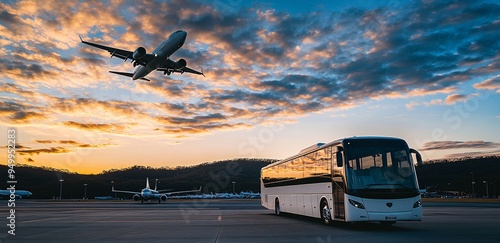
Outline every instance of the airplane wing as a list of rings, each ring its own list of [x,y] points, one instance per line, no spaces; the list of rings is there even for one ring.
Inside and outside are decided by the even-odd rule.
[[[197,192],[201,192],[201,188],[203,187],[201,187],[197,190],[181,191],[180,191],[165,193],[165,195],[172,195],[177,194],[188,193]]]
[[[203,70],[199,71],[194,70],[188,67],[186,67],[178,69],[173,68],[169,67],[159,67],[161,68],[157,68],[156,71],[168,72],[175,73],[173,72],[178,72],[182,74],[182,73],[186,72],[196,74],[201,75],[205,77]]]
[[[111,73],[120,75],[129,77],[133,77],[133,73],[124,72],[110,71],[109,72]],[[139,78],[146,81],[150,81],[149,79],[142,77],[144,78]]]
[[[117,57],[126,61],[130,59],[140,65],[147,65],[153,58],[154,60],[154,55],[150,54],[145,54],[145,56],[138,60],[134,59],[133,56],[133,52],[116,48],[106,46],[90,42],[85,41],[80,37],[81,42],[88,45],[101,49],[108,51],[111,55],[111,57]]]
[[[113,186],[112,188],[112,192],[124,193],[135,194],[140,194],[141,192],[126,191],[116,190],[115,191]]]
[[[166,192],[174,190],[172,189],[166,189],[162,190],[158,190],[156,191],[160,193],[161,192]]]
[[[203,75],[205,78],[204,72],[203,74],[203,70],[201,70],[201,72],[194,70],[188,67],[185,67],[181,69],[184,72],[192,73],[194,74]]]

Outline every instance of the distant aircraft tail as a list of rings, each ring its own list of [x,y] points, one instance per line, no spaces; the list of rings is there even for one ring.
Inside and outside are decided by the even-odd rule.
[[[130,77],[132,78],[133,77],[133,73],[122,72],[112,71],[108,71],[111,73],[120,75]],[[149,79],[142,77],[144,78],[140,78],[140,79],[148,81],[150,81]]]
[[[150,189],[149,180],[147,177],[146,182],[146,189]]]
[[[155,182],[155,186],[154,190],[157,191],[158,179],[156,179]]]

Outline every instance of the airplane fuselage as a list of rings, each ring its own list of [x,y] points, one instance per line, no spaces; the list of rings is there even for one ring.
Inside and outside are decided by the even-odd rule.
[[[159,201],[157,202],[165,201],[167,200],[167,196],[164,194],[162,194],[155,190],[147,188],[141,190],[140,194],[136,194],[134,197],[134,200],[138,201],[139,199],[141,202],[148,201]]]
[[[159,193],[153,190],[149,189],[143,189],[141,192],[141,197],[146,200],[155,199],[159,197],[160,195]]]
[[[150,73],[163,65],[168,62],[173,62],[168,58],[183,45],[185,41],[187,36],[187,32],[180,30],[173,33],[158,46],[155,49],[152,54],[156,57],[146,65],[137,67],[133,74],[132,80],[143,78]]]

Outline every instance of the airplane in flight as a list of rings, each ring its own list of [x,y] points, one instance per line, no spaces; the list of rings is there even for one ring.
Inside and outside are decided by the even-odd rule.
[[[32,193],[26,190],[15,190],[14,194],[16,199],[22,199],[24,197],[31,196],[32,194]],[[11,191],[9,190],[0,190],[0,197],[5,198],[9,198],[11,193]]]
[[[200,192],[201,190],[201,186],[198,190],[180,191],[164,193],[161,192],[170,191],[170,189],[162,190],[157,190],[158,179],[156,179],[155,184],[155,188],[151,189],[149,184],[149,180],[147,177],[146,182],[146,188],[143,189],[139,192],[129,191],[115,190],[113,185],[112,188],[112,192],[134,194],[133,198],[135,202],[140,200],[142,204],[145,201],[150,201],[157,200],[159,204],[163,201],[166,201],[168,196],[176,194]]]
[[[170,56],[180,48],[181,48],[185,41],[187,36],[187,32],[182,30],[178,30],[174,32],[158,46],[153,51],[151,54],[147,54],[145,47],[139,47],[134,51],[129,51],[106,46],[85,41],[80,37],[81,42],[88,45],[108,51],[111,55],[111,57],[117,57],[126,61],[130,59],[134,67],[138,66],[133,73],[113,71],[109,72],[120,75],[130,77],[134,80],[140,79],[150,81],[146,76],[153,71],[162,71],[166,75],[176,72],[182,73],[186,72],[205,76],[203,70],[197,71],[187,67],[187,61],[181,58],[177,61],[170,60]]]

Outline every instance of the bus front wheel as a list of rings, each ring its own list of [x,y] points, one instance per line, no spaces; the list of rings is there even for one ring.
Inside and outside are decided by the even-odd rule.
[[[324,200],[322,200],[320,205],[321,213],[320,211],[321,218],[324,224],[331,224],[332,221],[331,216],[331,212],[328,206],[328,203]]]
[[[281,212],[280,207],[279,200],[277,197],[275,200],[275,214],[279,216]]]

